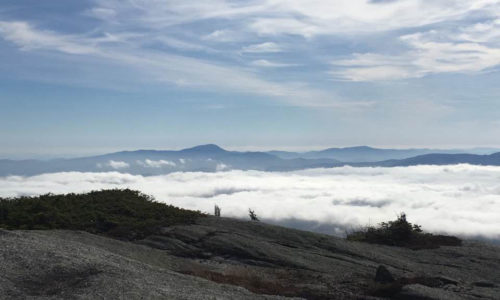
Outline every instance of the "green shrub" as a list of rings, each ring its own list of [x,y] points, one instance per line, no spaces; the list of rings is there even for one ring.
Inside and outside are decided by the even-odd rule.
[[[97,234],[102,234],[122,239],[131,240],[140,239],[155,233],[162,227],[179,224],[186,224],[193,223],[195,219],[203,215],[199,212],[185,210],[161,203],[155,201],[153,197],[129,189],[121,190],[111,190],[95,191],[83,194],[74,194],[58,195],[48,194],[35,197],[23,197],[4,199],[0,198],[0,227],[7,229],[58,229],[81,230]]]
[[[370,243],[404,247],[415,249],[423,249],[436,248],[440,246],[457,246],[461,245],[461,240],[453,236],[435,235],[423,232],[420,225],[412,224],[408,222],[404,213],[401,213],[395,221],[383,222],[378,225],[378,227],[370,226],[347,234],[347,239],[353,241],[357,241]]]

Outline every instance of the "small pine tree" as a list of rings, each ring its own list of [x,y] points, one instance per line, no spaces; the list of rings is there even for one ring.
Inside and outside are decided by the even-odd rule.
[[[253,210],[251,209],[249,209],[249,216],[252,221],[259,221],[258,217],[257,216]]]
[[[214,210],[214,214],[216,217],[220,217],[221,215],[221,210],[219,206],[217,205],[215,205]]]

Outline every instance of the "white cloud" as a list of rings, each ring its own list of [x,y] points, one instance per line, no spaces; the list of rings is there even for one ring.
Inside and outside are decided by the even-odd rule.
[[[216,165],[216,169],[214,169],[218,172],[227,170],[231,167],[223,163],[219,163]]]
[[[353,36],[377,32],[392,31],[408,28],[421,28],[435,26],[437,31],[421,32],[400,37],[408,49],[398,53],[385,54],[379,53],[354,53],[350,59],[336,60],[330,72],[336,79],[354,81],[392,80],[421,77],[431,74],[456,72],[461,73],[476,73],[500,64],[498,44],[490,44],[500,36],[500,24],[498,20],[500,13],[500,2],[496,0],[466,0],[432,1],[406,0],[377,2],[364,0],[340,0],[335,2],[324,0],[303,1],[299,0],[258,0],[250,2],[242,2],[227,0],[218,0],[211,3],[204,1],[197,3],[170,3],[166,5],[157,1],[142,1],[138,2],[107,0],[99,0],[98,8],[111,10],[129,21],[154,28],[158,28],[209,19],[230,20],[233,29],[216,30],[209,34],[204,34],[201,39],[231,42],[242,36],[255,40],[251,33],[259,37],[291,35],[300,35],[308,38],[325,35],[342,35]],[[279,45],[273,42],[262,42],[241,48],[241,53],[263,53],[284,51]],[[261,59],[253,61],[253,65],[261,67],[284,67],[285,65]],[[470,25],[468,18],[474,14],[480,14],[491,20]],[[456,22],[463,25],[440,27],[443,22]],[[369,57],[374,59],[367,65],[362,65]],[[136,17],[129,19],[133,12],[137,13]]]
[[[280,43],[286,39],[287,45],[302,43],[297,49],[286,48],[287,52],[307,50],[298,55],[297,63],[305,53],[328,66],[332,59],[322,52],[318,56],[312,47],[321,43],[321,38],[330,39],[340,35],[348,36],[361,45],[367,33],[390,32],[390,46],[398,39],[396,31],[408,28],[418,33],[401,37],[400,42],[406,48],[394,53],[353,53],[349,59],[336,59],[330,72],[337,79],[356,81],[390,80],[421,77],[429,74],[454,72],[467,73],[480,72],[500,64],[498,39],[500,30],[498,19],[500,9],[499,0],[442,0],[432,1],[412,0],[386,1],[380,3],[364,0],[310,0],[264,0],[246,1],[226,0],[176,1],[142,0],[93,0],[94,6],[83,13],[98,19],[98,23],[86,33],[70,34],[41,29],[27,22],[0,22],[0,36],[26,51],[57,51],[65,54],[89,56],[110,64],[115,64],[133,69],[144,82],[157,82],[196,88],[246,93],[262,96],[269,96],[280,101],[303,106],[343,106],[331,90],[314,88],[315,83],[295,82],[265,79],[246,69],[237,58],[237,53],[278,53],[284,50]],[[255,67],[284,67],[289,65],[262,59],[251,62]],[[184,51],[200,51],[211,54],[187,57],[157,44]],[[477,24],[467,25],[475,14],[484,16],[485,20]],[[306,43],[296,35],[315,39],[313,43]],[[204,45],[210,41],[227,42],[220,45]],[[220,25],[222,29],[206,26],[204,22]],[[241,40],[254,44],[241,47]],[[455,26],[441,26],[447,22],[459,25]],[[435,27],[435,31],[421,31],[426,29]],[[217,58],[215,53],[225,53]]]
[[[98,51],[94,47],[86,45],[85,43],[78,43],[78,37],[67,35],[61,35],[51,31],[35,30],[26,22],[6,22],[0,21],[0,34],[4,39],[18,45],[23,50],[50,49],[54,49],[65,53],[74,54],[94,54]]]
[[[374,81],[393,80],[404,79],[414,77],[420,77],[424,74],[413,72],[412,73],[411,66],[401,66],[381,65],[376,66],[354,66],[350,68],[340,69],[340,70],[335,68],[329,72],[336,79],[352,81]],[[379,63],[383,63],[380,60]]]
[[[138,24],[159,29],[164,29],[172,26],[210,19],[225,19],[238,18],[265,11],[268,6],[264,1],[259,0],[249,3],[233,1],[219,0],[177,1],[171,1],[167,2],[159,0],[96,0],[97,7],[113,10],[130,24]]]
[[[129,23],[134,23],[155,28],[165,28],[176,25],[211,19],[229,20],[260,35],[277,35],[281,34],[311,36],[323,34],[347,34],[361,32],[371,32],[393,30],[412,27],[418,27],[446,21],[460,20],[472,12],[481,11],[487,14],[498,12],[498,0],[439,0],[435,1],[403,0],[380,3],[364,0],[339,0],[335,1],[323,0],[260,0],[248,1],[226,0],[209,0],[186,2],[179,1],[166,3],[158,0],[144,0],[140,1],[128,0],[121,1],[113,0],[97,0],[97,8],[111,10],[115,12]]]
[[[183,40],[170,37],[162,36],[160,36],[153,39],[156,41],[158,41],[163,44],[169,47],[186,51],[203,51],[209,53],[217,52],[218,51],[208,47],[201,44],[190,42],[188,42]]]
[[[408,46],[410,50],[398,55],[388,55],[372,53],[355,53],[348,59],[333,61],[333,68],[330,73],[336,78],[354,81],[365,81],[388,80],[422,77],[429,74],[446,73],[476,73],[496,66],[500,64],[500,46],[484,42],[479,43],[474,41],[493,37],[500,34],[496,32],[487,34],[484,30],[477,30],[478,24],[462,29],[461,39],[457,39],[453,34],[434,30],[401,36],[400,40]],[[477,38],[472,37],[473,32],[480,32]]]
[[[320,0],[305,1],[297,0],[275,0],[266,2],[272,6],[266,8],[275,13],[270,16],[256,18],[248,27],[262,35],[278,35],[282,34],[301,35],[307,37],[329,34],[339,34],[343,35],[357,33],[366,33],[424,26],[446,21],[458,20],[477,10],[484,10],[486,14],[498,10],[498,1],[492,0],[479,1],[469,0],[435,1],[404,0],[381,3],[363,0],[340,0],[336,1]]]
[[[268,60],[262,59],[258,60],[255,60],[250,63],[254,66],[268,68],[276,68],[289,67],[298,66],[295,64],[290,64],[273,62]]]
[[[121,169],[128,168],[130,165],[127,163],[122,161],[118,161],[110,160],[107,165],[114,169]]]
[[[354,105],[337,99],[332,94],[321,90],[312,88],[304,83],[267,81],[251,73],[237,67],[148,49],[137,49],[129,45],[130,39],[134,39],[136,35],[107,35],[103,37],[90,38],[74,35],[62,35],[37,29],[25,22],[0,22],[0,35],[19,46],[21,49],[30,50],[40,49],[61,52],[67,54],[87,54],[95,58],[100,59],[107,63],[111,62],[129,67],[144,75],[142,78],[149,78],[161,83],[167,83],[203,89],[233,91],[272,97],[276,100],[298,106],[319,106],[350,107]]]
[[[96,166],[101,169],[104,168],[111,168],[116,170],[120,169],[124,169],[129,167],[131,166],[127,163],[122,161],[117,161],[111,160],[106,163],[97,163]]]
[[[409,28],[413,29],[435,27],[435,31],[421,32],[400,37],[408,49],[398,53],[383,54],[377,53],[353,54],[351,59],[334,61],[334,66],[330,73],[337,79],[355,81],[392,80],[421,77],[431,74],[456,72],[461,73],[476,73],[500,64],[498,41],[494,46],[491,41],[497,41],[500,34],[500,2],[496,0],[442,0],[434,1],[406,0],[377,2],[364,0],[339,0],[334,2],[326,0],[259,0],[248,2],[242,2],[229,0],[205,1],[194,3],[170,3],[166,5],[157,1],[141,1],[137,3],[128,1],[102,0],[97,2],[99,7],[116,11],[124,17],[130,15],[132,10],[140,15],[134,21],[143,25],[162,27],[208,19],[230,20],[233,30],[217,30],[201,38],[225,41],[234,41],[236,37],[245,36],[255,40],[251,33],[259,37],[300,35],[309,38],[326,35],[342,35],[351,36]],[[263,53],[284,51],[279,45],[273,42],[262,42],[241,48],[241,53]],[[262,67],[275,67],[284,66],[265,60],[256,60],[252,64]],[[490,20],[470,25],[470,15],[479,14]],[[439,26],[445,22],[457,22],[458,26]],[[370,56],[374,59],[367,65],[358,65],[366,60]],[[349,60],[354,65],[348,66]]]
[[[365,34],[411,29],[418,34],[402,36],[401,38],[407,49],[392,54],[378,53],[353,54],[351,58],[346,60],[336,60],[330,73],[337,79],[356,81],[390,80],[421,77],[430,74],[455,72],[464,73],[479,72],[499,64],[499,51],[498,38],[500,34],[500,2],[496,0],[442,0],[432,1],[410,0],[389,1],[347,0],[330,1],[326,0],[257,0],[249,2],[232,0],[198,1],[189,3],[173,2],[166,4],[162,1],[152,0],[135,1],[97,0],[97,9],[112,10],[120,18],[138,26],[160,30],[175,25],[198,22],[202,20],[220,20],[230,25],[232,30],[220,29],[207,34],[206,31],[199,37],[203,40],[234,42],[242,37],[257,43],[242,48],[240,53],[256,53],[279,52],[284,50],[278,44],[266,41],[267,36],[279,37],[302,36],[308,38],[319,37],[327,35],[340,35],[363,39]],[[278,64],[264,60],[255,60],[252,64],[263,67],[278,67]],[[482,15],[486,20],[471,26],[470,21],[474,15]],[[359,65],[361,59],[366,62],[367,56],[374,58],[369,65]],[[392,42],[396,42],[399,37],[391,33]],[[457,26],[440,26],[447,22]],[[424,29],[435,28],[425,33]],[[352,66],[347,65],[348,61],[353,62]]]
[[[254,31],[261,35],[268,36],[275,36],[283,34],[289,34],[300,35],[308,38],[317,35],[322,34],[326,34],[327,32],[321,25],[308,22],[300,20],[288,18],[259,18],[251,24],[250,24],[249,28]]]
[[[233,31],[229,30],[215,30],[209,34],[202,36],[202,40],[214,41],[219,42],[233,42],[239,39],[237,33]]]
[[[107,8],[95,7],[86,12],[86,15],[88,15],[99,19],[108,20],[115,17],[117,13],[116,12],[115,10]]]
[[[27,177],[12,176],[0,178],[0,196],[36,195],[50,192],[55,193],[80,192],[110,188],[127,188],[137,189],[154,196],[159,200],[190,209],[196,209],[211,213],[215,203],[220,206],[225,216],[247,218],[247,208],[252,207],[261,218],[281,222],[294,218],[299,221],[338,225],[344,227],[372,224],[394,218],[400,212],[406,212],[410,221],[420,224],[428,231],[486,237],[500,239],[500,167],[486,166],[457,165],[453,166],[424,166],[389,168],[357,168],[347,167],[327,169],[316,169],[293,172],[232,171],[212,173],[189,172],[147,177],[114,172],[106,173],[58,173]]]
[[[165,166],[171,167],[175,167],[176,165],[176,163],[171,161],[163,160],[159,160],[155,161],[155,160],[146,159],[143,161],[137,161],[138,164],[145,167],[157,168],[161,168]]]
[[[498,37],[500,37],[500,19],[495,19],[486,22],[482,22],[476,23],[470,26],[466,26],[461,28],[461,34],[456,36],[452,36],[455,40],[460,41],[460,40],[478,43],[492,42],[494,41],[498,45],[500,41],[499,41]]]
[[[257,44],[246,46],[242,48],[241,52],[246,53],[270,53],[283,52],[283,51],[282,47],[277,44],[273,42],[264,42],[266,43]]]

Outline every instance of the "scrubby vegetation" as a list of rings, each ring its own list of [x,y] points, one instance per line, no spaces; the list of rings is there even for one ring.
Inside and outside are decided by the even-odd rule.
[[[221,210],[219,206],[217,205],[215,205],[214,208],[214,216],[219,217],[221,216]]]
[[[58,229],[81,230],[97,234],[102,234],[117,238],[129,240],[140,239],[155,233],[162,227],[178,224],[190,224],[198,217],[203,215],[199,212],[186,210],[157,202],[152,197],[133,190],[126,189],[124,190],[111,190],[95,191],[84,194],[74,194],[58,195],[48,194],[35,197],[23,197],[7,199],[0,198],[0,228],[11,229]]]
[[[420,225],[413,224],[407,221],[406,216],[403,212],[395,221],[383,222],[376,227],[372,226],[368,226],[360,230],[347,234],[347,240],[394,246],[405,247],[413,249],[428,249],[437,248],[440,246],[457,246],[461,245],[461,240],[458,238],[453,236],[437,235],[423,232]]]
[[[255,210],[249,209],[249,216],[252,221],[259,221],[259,219],[254,211]]]

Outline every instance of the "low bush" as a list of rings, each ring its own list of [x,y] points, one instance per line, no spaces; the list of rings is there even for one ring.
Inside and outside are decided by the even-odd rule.
[[[129,189],[121,190],[111,190],[95,191],[83,194],[72,194],[58,195],[48,194],[35,197],[21,197],[4,199],[0,198],[0,228],[12,229],[58,229],[81,230],[97,234],[102,234],[117,238],[129,240],[141,239],[157,232],[162,227],[178,224],[186,224],[193,223],[195,219],[203,215],[199,212],[186,210],[154,201],[153,197]]]
[[[383,222],[376,227],[372,226],[368,226],[360,230],[347,234],[347,239],[353,241],[357,241],[370,243],[404,247],[415,249],[426,249],[437,248],[440,246],[460,246],[462,241],[458,238],[453,236],[435,235],[423,232],[420,225],[412,224],[408,222],[404,213],[401,213],[395,221]]]

